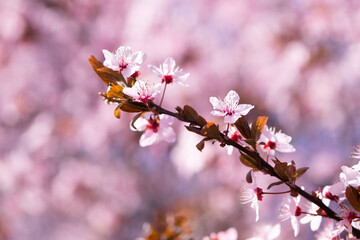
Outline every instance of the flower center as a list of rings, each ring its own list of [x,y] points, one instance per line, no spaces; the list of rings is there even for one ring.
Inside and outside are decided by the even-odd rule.
[[[268,148],[272,150],[274,150],[276,147],[276,142],[270,141],[270,140],[264,145],[264,149],[268,149]]]
[[[150,118],[148,121],[148,123],[146,127],[147,130],[151,130],[155,133],[159,132],[158,131],[159,125],[159,121],[158,119],[154,119]]]
[[[165,82],[167,84],[169,84],[173,82],[173,75],[164,75],[162,79],[162,83]]]
[[[297,217],[301,215],[302,209],[298,206],[297,205],[295,212],[295,216]]]
[[[263,190],[262,189],[258,187],[259,188],[257,188],[253,191],[256,193],[258,201],[262,201],[263,197]]]
[[[123,61],[119,64],[119,70],[120,72],[127,68],[128,65],[129,64]]]
[[[233,141],[238,142],[242,139],[241,134],[240,136],[239,131],[235,131],[231,136],[232,137],[230,137]]]

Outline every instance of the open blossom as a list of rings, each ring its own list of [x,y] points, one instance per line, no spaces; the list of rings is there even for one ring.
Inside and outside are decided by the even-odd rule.
[[[145,147],[153,144],[163,140],[167,142],[174,142],[176,139],[174,130],[171,126],[173,122],[173,118],[167,115],[160,114],[158,119],[151,116],[149,118],[141,117],[135,121],[134,125],[136,128],[131,127],[132,130],[137,131],[145,131],[143,135],[140,138],[140,146]]]
[[[145,59],[145,55],[142,51],[132,52],[131,47],[121,46],[116,50],[115,54],[112,53],[105,49],[102,50],[103,53],[105,58],[104,65],[104,66],[109,68],[115,71],[119,71],[126,78],[130,77],[132,75],[140,69],[140,65],[142,64]]]
[[[262,189],[257,186],[255,177],[254,176],[253,172],[251,172],[251,176],[253,181],[250,183],[243,184],[240,188],[240,202],[241,204],[245,204],[251,202],[251,209],[252,207],[255,211],[256,215],[255,221],[257,222],[259,219],[259,206],[258,201],[262,201],[263,196],[263,192]]]
[[[335,225],[333,220],[329,220],[328,222],[324,224],[324,227],[322,231],[315,235],[316,239],[319,240],[341,240],[339,236],[343,229],[337,229],[336,230]]]
[[[315,231],[319,229],[322,220],[322,216],[318,216],[317,214],[317,210],[320,208],[317,205],[311,202],[309,207],[307,211],[306,212],[314,214],[315,215],[308,214],[303,217],[300,221],[301,224],[306,224],[310,222],[310,227],[312,231]],[[320,190],[315,192],[317,196],[321,199],[326,206],[329,206],[330,202],[330,199],[325,198],[323,199],[322,195]]]
[[[188,78],[190,74],[191,73],[183,73],[181,69],[179,67],[175,67],[176,65],[175,61],[173,58],[169,57],[165,59],[165,60],[160,66],[159,68],[152,65],[148,65],[149,69],[151,69],[156,75],[162,79],[162,83],[164,83],[169,84],[174,82],[186,87],[189,85],[185,83]]]
[[[248,238],[245,240],[273,240],[278,239],[279,236],[281,232],[281,227],[279,223],[273,226],[269,225],[268,225],[258,228],[262,230],[260,232],[259,230],[259,235],[255,237]]]
[[[123,90],[123,93],[129,96],[138,101],[142,102],[146,104],[148,100],[155,100],[158,95],[161,91],[161,84],[159,83],[154,85],[140,80],[137,80],[134,85],[130,88],[126,86]]]
[[[284,152],[284,153],[293,152],[295,151],[295,148],[289,143],[292,139],[291,137],[281,132],[276,133],[274,128],[269,128],[266,125],[260,137],[259,142],[263,142],[265,144],[262,147],[263,151],[269,152],[272,155],[274,155],[275,151]]]
[[[301,208],[298,206],[300,201],[300,196],[296,197],[296,198],[288,196],[288,197],[284,199],[280,208],[280,213],[278,217],[282,221],[289,219],[291,220],[291,224],[293,228],[295,237],[299,234],[300,226],[300,224],[298,218],[301,214]]]
[[[347,206],[342,204],[341,207],[340,213],[340,217],[343,219],[337,223],[336,226],[337,229],[343,229],[348,231],[349,232],[353,231],[352,230],[352,224],[354,220],[355,219],[359,219],[359,217],[356,212],[355,212],[347,207]]]
[[[204,240],[236,240],[238,239],[238,235],[237,230],[233,228],[230,228],[224,232],[215,233],[211,233],[210,236],[207,236],[202,239]]]
[[[360,161],[359,163],[351,167],[343,166],[341,168],[342,172],[341,172],[339,177],[339,181],[328,188],[328,192],[335,196],[342,195],[345,193],[346,188],[350,185],[354,187],[359,187],[360,185],[360,173],[359,168]],[[345,199],[344,197],[340,197],[341,201]]]
[[[220,116],[224,117],[224,122],[227,123],[232,124],[236,122],[238,118],[247,114],[250,110],[254,108],[254,106],[249,104],[239,104],[240,97],[239,96],[235,91],[231,90],[226,96],[223,102],[221,99],[214,97],[210,97],[210,101],[213,106],[214,110],[210,113],[215,116]]]

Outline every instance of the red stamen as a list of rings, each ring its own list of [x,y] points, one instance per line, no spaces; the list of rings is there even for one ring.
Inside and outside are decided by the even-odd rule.
[[[240,134],[239,135],[239,131],[235,131],[231,136],[232,137],[230,137],[233,141],[238,142],[241,140],[242,140],[242,138]]]
[[[173,75],[164,75],[162,79],[162,83],[165,82],[167,84],[169,84],[173,82]]]
[[[274,150],[276,147],[276,142],[270,141],[270,140],[264,145],[264,149],[270,148],[268,149]]]
[[[254,190],[257,196],[258,201],[262,201],[263,197],[263,190],[261,188],[257,188]]]
[[[297,217],[301,215],[302,211],[302,209],[298,206],[297,205],[295,212],[295,216]]]
[[[151,130],[156,133],[158,132],[159,125],[159,121],[158,119],[154,119],[150,118],[148,121],[148,123],[146,127],[147,130]]]

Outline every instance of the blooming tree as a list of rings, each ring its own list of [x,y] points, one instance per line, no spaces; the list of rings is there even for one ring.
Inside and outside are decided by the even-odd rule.
[[[307,172],[307,167],[298,168],[294,161],[288,162],[278,160],[277,152],[287,153],[296,151],[291,143],[292,137],[267,126],[268,117],[260,116],[249,124],[246,116],[254,106],[240,103],[240,95],[231,89],[224,99],[213,97],[209,97],[213,109],[209,114],[222,117],[226,126],[224,130],[217,124],[207,120],[192,107],[188,105],[182,107],[177,106],[173,112],[162,107],[167,85],[173,83],[188,86],[186,82],[189,77],[189,73],[183,73],[181,68],[177,67],[174,59],[169,57],[158,67],[147,65],[161,79],[160,83],[152,84],[139,79],[140,73],[140,67],[146,57],[142,51],[132,52],[130,47],[120,46],[114,54],[107,50],[102,50],[105,58],[103,63],[90,56],[90,62],[94,70],[107,86],[107,91],[100,94],[107,103],[116,104],[114,115],[119,118],[122,112],[136,113],[130,124],[131,130],[144,132],[140,139],[140,146],[145,147],[161,141],[172,142],[176,141],[175,132],[171,126],[176,119],[184,123],[187,130],[201,136],[202,140],[196,145],[197,150],[203,151],[206,142],[219,143],[220,147],[228,147],[228,153],[232,153],[234,149],[238,150],[241,163],[250,169],[245,183],[240,186],[240,203],[251,203],[251,207],[255,210],[256,222],[259,218],[259,204],[267,194],[286,194],[280,209],[279,220],[284,221],[290,218],[295,237],[300,233],[300,224],[310,223],[312,231],[318,231],[322,218],[327,218],[328,222],[323,231],[317,234],[318,239],[339,239],[342,232],[348,232],[348,237],[360,238],[359,224],[360,216],[360,163],[351,167],[343,166],[338,182],[331,186],[326,186],[323,190],[319,189],[310,193],[297,185],[296,181]],[[163,227],[150,230],[146,239],[186,239],[184,233],[188,233],[182,220],[168,225],[164,219]],[[236,240],[239,236],[235,229],[231,228],[225,232],[213,233],[202,239],[207,240]],[[255,172],[257,178],[261,175],[267,175],[277,180],[268,185],[266,190],[258,185],[255,176]],[[273,186],[282,185],[288,187],[287,191],[279,192],[269,191]],[[359,145],[353,153],[353,158],[359,158]],[[280,235],[280,227],[276,227],[276,234],[268,239],[273,239]],[[336,211],[329,207],[330,201],[336,206]],[[307,208],[300,206],[300,202],[307,202]],[[161,92],[163,84],[162,96],[159,103],[158,97]],[[175,230],[166,227],[173,226]],[[262,157],[264,152],[266,156]]]

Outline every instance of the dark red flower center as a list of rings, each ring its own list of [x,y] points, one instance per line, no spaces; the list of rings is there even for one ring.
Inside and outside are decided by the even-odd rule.
[[[128,64],[129,63],[123,62],[122,61],[119,65],[119,70],[120,72],[127,68]]]
[[[264,149],[268,149],[268,148],[272,150],[274,150],[276,147],[276,142],[270,141],[270,140],[264,145]]]
[[[162,79],[162,83],[166,82],[164,83],[169,84],[173,82],[173,75],[164,75]]]
[[[148,121],[148,123],[146,127],[147,130],[151,130],[156,133],[158,132],[159,125],[159,121],[158,119],[154,119],[150,118]]]
[[[297,205],[295,212],[295,216],[297,217],[301,215],[302,211],[302,209],[298,206]]]
[[[263,197],[263,190],[261,188],[257,188],[254,190],[257,196],[258,201],[262,201]]]
[[[230,137],[233,141],[238,142],[242,139],[241,134],[240,136],[239,131],[235,131]]]

